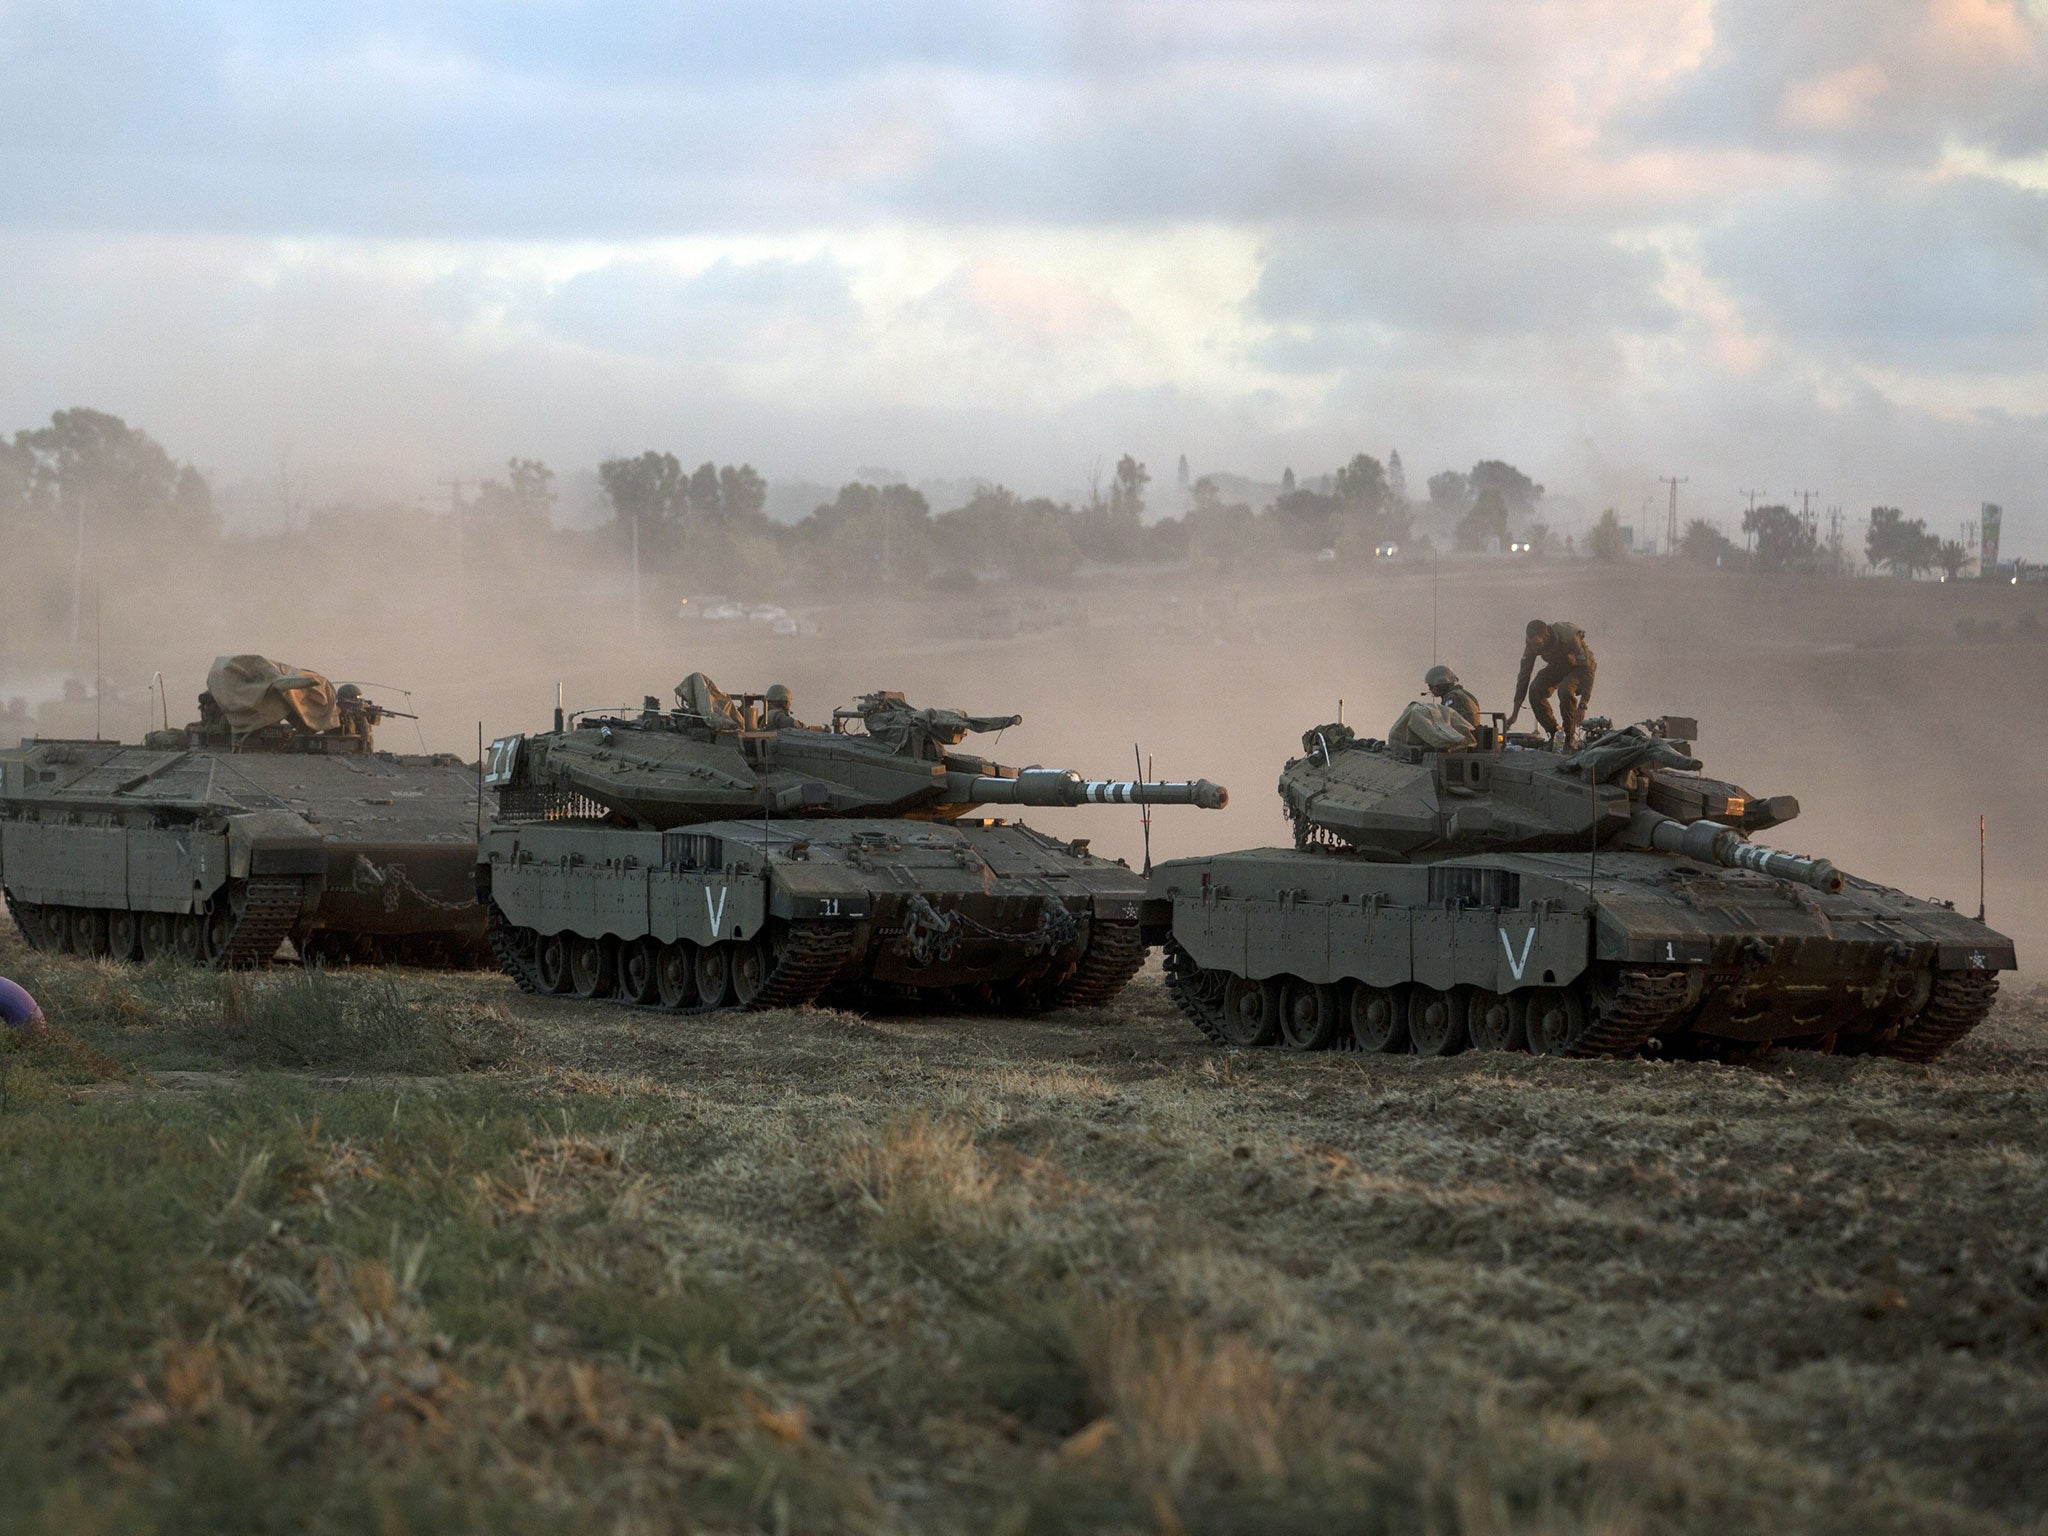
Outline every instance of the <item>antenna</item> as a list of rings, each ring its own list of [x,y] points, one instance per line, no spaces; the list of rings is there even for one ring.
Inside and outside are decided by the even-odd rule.
[[[1981,923],[1985,921],[1986,913],[1985,890],[1986,855],[1986,817],[1980,813],[1979,823],[1980,843],[1980,899],[1977,914],[1977,921]]]
[[[94,691],[95,713],[95,739],[102,737],[102,656],[101,591],[99,583],[95,581],[95,676]]]
[[[1345,701],[1341,696],[1337,702],[1337,716],[1336,723],[1340,725],[1344,724],[1344,711]]]
[[[1437,551],[1432,547],[1432,666],[1440,660],[1438,653],[1439,570],[1439,556]]]
[[[483,723],[479,720],[477,728],[478,755],[477,762],[475,817],[477,836],[480,843],[483,829],[484,778],[485,770],[484,741]]]
[[[153,686],[157,695],[162,713],[163,729],[168,730],[168,713],[163,674],[160,670],[154,673]]]
[[[1599,828],[1599,808],[1598,785],[1592,765],[1589,761],[1585,766],[1589,787],[1589,796],[1591,808],[1589,848],[1588,885],[1589,918],[1595,901],[1595,884],[1597,869],[1597,852]],[[1589,936],[1597,927],[1597,922],[1589,924]]]
[[[554,713],[554,730],[558,733],[562,732],[565,728],[564,695],[564,684],[558,680],[557,687],[557,698]]]
[[[1143,831],[1144,859],[1144,873],[1149,876],[1152,865],[1150,849],[1151,806],[1149,802],[1141,802],[1141,824]],[[1141,781],[1149,781],[1151,775],[1137,745],[1134,741],[1134,767]]]

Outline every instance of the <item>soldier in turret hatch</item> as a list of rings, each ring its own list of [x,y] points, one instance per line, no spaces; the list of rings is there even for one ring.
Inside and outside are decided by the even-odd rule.
[[[1455,673],[1448,666],[1438,665],[1430,668],[1425,677],[1426,687],[1445,707],[1463,717],[1476,731],[1480,723],[1481,711],[1476,697],[1460,683]]]
[[[764,729],[774,730],[796,728],[802,728],[802,723],[793,715],[791,689],[780,683],[770,684],[764,695],[766,705],[762,724]]]
[[[1531,620],[1526,627],[1526,640],[1508,725],[1511,729],[1526,698],[1537,721],[1550,736],[1562,731],[1566,748],[1575,748],[1595,679],[1596,661],[1582,629],[1566,621]],[[1561,701],[1561,722],[1550,706],[1553,694]]]

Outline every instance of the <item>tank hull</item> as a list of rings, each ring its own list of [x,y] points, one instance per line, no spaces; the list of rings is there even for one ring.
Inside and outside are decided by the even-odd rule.
[[[721,821],[662,831],[622,829],[587,820],[496,825],[484,835],[478,866],[479,894],[489,905],[501,964],[528,991],[602,997],[677,1011],[788,1006],[825,1000],[856,1004],[926,1000],[1018,1010],[1107,1002],[1121,990],[1145,959],[1137,921],[1145,882],[1127,868],[1015,823],[809,818],[797,822]]]
[[[1999,972],[2015,965],[2012,941],[1948,907],[1857,880],[1832,893],[1659,852],[1493,854],[1390,864],[1337,849],[1256,849],[1164,864],[1152,872],[1145,915],[1148,936],[1168,946],[1169,984],[1183,1010],[1212,1037],[1232,1044],[1292,1042],[1284,1005],[1313,1018],[1335,1008],[1343,1026],[1322,1042],[1445,1052],[1473,1044],[1595,1055],[1734,1043],[1791,1043],[1923,1058],[1947,1048],[1988,1011]],[[1349,1026],[1361,993],[1383,1006],[1363,1035]],[[1433,1011],[1419,1028],[1392,1029],[1419,1005]]]
[[[221,968],[269,963],[288,939],[303,957],[488,964],[484,912],[474,898],[475,773],[448,758],[407,758],[391,754],[231,753],[44,741],[0,754],[0,890],[25,937],[37,947],[139,960],[166,954]]]

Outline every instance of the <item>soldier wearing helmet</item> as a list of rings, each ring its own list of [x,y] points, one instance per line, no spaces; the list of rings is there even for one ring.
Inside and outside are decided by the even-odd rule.
[[[1447,666],[1435,665],[1425,675],[1425,686],[1445,707],[1464,718],[1476,731],[1480,723],[1481,711],[1476,697],[1460,683],[1455,673]]]
[[[764,692],[765,710],[763,718],[763,728],[773,730],[793,728],[802,728],[802,723],[793,715],[791,690],[784,684],[774,683]]]
[[[1530,620],[1525,631],[1525,645],[1508,725],[1512,727],[1526,698],[1537,721],[1550,736],[1562,732],[1566,748],[1576,748],[1579,724],[1583,721],[1595,678],[1596,662],[1583,630],[1567,621]],[[1560,701],[1562,718],[1553,713],[1551,701],[1554,694]]]

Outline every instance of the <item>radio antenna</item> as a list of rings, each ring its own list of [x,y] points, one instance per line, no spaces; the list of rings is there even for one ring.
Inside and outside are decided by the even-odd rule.
[[[483,723],[479,720],[477,728],[478,756],[477,761],[476,796],[476,807],[475,816],[477,836],[480,843],[483,829],[484,776],[485,772],[484,737]]]
[[[102,703],[103,685],[102,659],[101,586],[95,581],[95,676],[94,691],[95,713],[95,740],[100,739],[103,733],[102,722]]]
[[[168,730],[168,712],[163,672],[157,671],[154,675],[154,685],[162,714],[163,729]]]
[[[565,728],[564,695],[564,683],[558,680],[557,687],[557,697],[554,714],[554,729],[556,733],[561,733]]]
[[[1149,877],[1152,865],[1150,847],[1151,806],[1149,802],[1140,802],[1144,859],[1143,872]],[[1140,781],[1148,781],[1150,776],[1138,745],[1134,741],[1134,768]]]
[[[1986,863],[1986,817],[1980,813],[1979,823],[1980,845],[1980,871],[1979,906],[1977,912],[1977,921],[1981,923],[1985,921],[1986,915],[1985,887]]]

